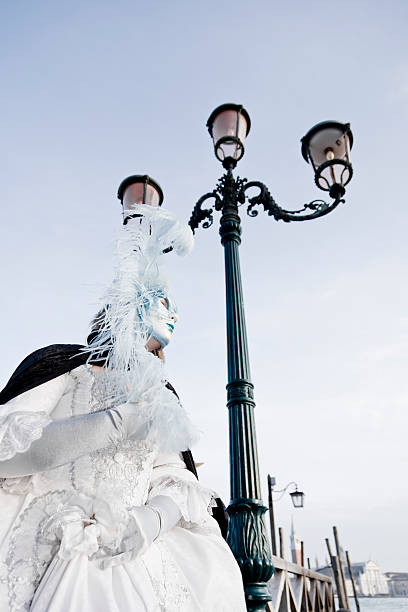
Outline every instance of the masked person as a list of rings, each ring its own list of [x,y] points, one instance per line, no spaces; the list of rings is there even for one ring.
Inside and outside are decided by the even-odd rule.
[[[0,463],[2,520],[0,527],[0,607],[1,611],[66,612],[145,612],[246,611],[240,570],[208,509],[213,493],[199,484],[189,449],[196,438],[195,430],[171,386],[166,381],[161,351],[171,339],[177,319],[176,309],[160,267],[163,252],[171,248],[181,255],[191,247],[192,235],[163,210],[140,205],[141,219],[133,220],[121,230],[115,279],[104,297],[104,306],[93,322],[87,345],[53,345],[32,354],[21,363],[0,395]]]

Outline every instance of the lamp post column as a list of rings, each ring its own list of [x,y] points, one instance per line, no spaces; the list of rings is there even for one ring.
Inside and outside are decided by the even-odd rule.
[[[265,603],[271,599],[266,584],[273,572],[264,519],[265,508],[261,499],[261,493],[254,416],[254,400],[253,385],[250,379],[250,372],[239,256],[239,245],[241,241],[241,223],[238,211],[238,185],[230,169],[224,177],[222,192],[222,214],[220,222],[220,234],[225,256],[227,343],[228,365],[227,404],[229,413],[231,501],[228,510],[230,518],[227,539],[242,572],[248,611],[265,610]]]

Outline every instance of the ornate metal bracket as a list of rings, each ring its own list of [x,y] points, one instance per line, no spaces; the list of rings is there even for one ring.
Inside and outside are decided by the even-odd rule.
[[[220,211],[226,206],[238,206],[245,203],[245,194],[243,188],[248,179],[234,178],[231,169],[228,172],[220,178],[214,191],[208,193],[204,195],[199,199],[194,208],[190,219],[189,224],[194,233],[201,223],[204,229],[209,228],[213,223],[213,210]],[[214,197],[215,202],[213,208],[206,209],[202,209],[202,206],[205,201]]]
[[[197,202],[193,209],[189,224],[193,232],[193,234],[202,222],[202,228],[206,229],[210,227],[213,223],[213,215],[214,207],[216,211],[217,210],[221,210],[222,206],[222,201],[217,192],[217,189],[202,196]],[[203,203],[213,197],[215,201],[213,208],[203,209],[202,208]]]
[[[257,216],[259,211],[254,209],[255,206],[262,205],[265,211],[276,220],[282,220],[285,222],[311,220],[325,215],[329,213],[341,203],[346,201],[340,196],[334,199],[332,202],[328,203],[321,199],[317,199],[305,204],[298,210],[289,211],[282,208],[278,205],[270,193],[268,189],[263,183],[257,181],[253,181],[246,184],[242,191],[246,192],[250,188],[255,187],[259,189],[258,195],[252,197],[244,196],[248,199],[249,205],[246,213],[252,217]],[[314,211],[308,214],[302,214],[309,211]]]
[[[248,201],[247,214],[252,217],[258,216],[259,211],[254,208],[259,205],[263,206],[265,212],[276,220],[282,220],[286,222],[316,219],[329,213],[345,201],[340,194],[329,203],[321,199],[317,199],[304,204],[302,208],[291,211],[281,208],[273,198],[265,184],[258,181],[247,182],[247,179],[233,178],[231,170],[219,180],[216,188],[199,199],[194,208],[189,223],[194,233],[201,223],[204,229],[209,228],[213,223],[213,210],[221,211],[226,206],[239,206]],[[211,198],[215,200],[213,207],[206,209],[202,208],[203,203]],[[252,188],[259,188],[259,194],[249,197],[246,192]]]

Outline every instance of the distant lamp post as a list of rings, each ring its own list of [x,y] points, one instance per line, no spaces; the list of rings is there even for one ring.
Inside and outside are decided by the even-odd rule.
[[[163,192],[159,184],[147,175],[133,175],[124,179],[119,186],[117,195],[122,204],[123,210],[123,223],[126,224],[129,219],[139,216],[135,211],[138,204],[144,204],[154,206],[161,206],[163,199]]]
[[[304,492],[298,490],[298,486],[295,482],[291,481],[282,489],[278,490],[274,489],[276,483],[276,479],[268,474],[268,496],[269,512],[270,526],[272,549],[273,556],[277,554],[275,523],[274,510],[274,502],[280,501],[290,486],[294,486],[296,490],[289,493],[291,497],[294,508],[303,508],[305,495]],[[275,501],[273,498],[273,493],[280,493],[281,495]]]
[[[285,222],[315,219],[327,214],[344,201],[345,186],[353,175],[348,153],[353,143],[349,125],[331,121],[318,124],[308,132],[302,140],[302,154],[313,166],[317,187],[328,192],[333,201],[314,200],[293,211],[283,209],[274,200],[264,183],[234,177],[232,171],[244,154],[244,143],[251,126],[249,115],[242,105],[225,104],[213,110],[206,125],[213,140],[215,155],[226,170],[213,191],[205,194],[196,202],[189,223],[194,233],[200,225],[207,229],[213,224],[214,210],[221,212],[220,233],[225,259],[228,378],[227,391],[227,404],[229,411],[231,500],[228,509],[230,519],[227,540],[237,560],[242,572],[248,610],[264,610],[266,602],[270,600],[267,583],[273,572],[264,519],[266,508],[262,503],[260,485],[254,414],[255,401],[250,371],[239,256],[239,247],[241,240],[241,221],[237,208],[248,202],[247,214],[252,217],[258,216],[257,206],[262,206],[268,215]],[[248,189],[258,189],[257,195],[247,196]],[[211,207],[203,208],[208,200],[213,200]]]

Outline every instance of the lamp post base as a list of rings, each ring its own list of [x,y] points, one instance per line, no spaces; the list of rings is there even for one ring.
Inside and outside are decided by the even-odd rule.
[[[252,584],[247,584],[244,590],[246,599],[247,607],[248,612],[265,612],[266,604],[271,600],[271,596],[267,588],[267,584],[258,583]]]
[[[268,509],[259,500],[243,499],[233,500],[227,510],[230,518],[228,528],[227,541],[240,567],[243,578],[247,609],[251,611],[265,610],[266,603],[272,599],[267,587],[267,581],[271,578],[274,569],[270,558],[263,513]]]

